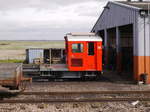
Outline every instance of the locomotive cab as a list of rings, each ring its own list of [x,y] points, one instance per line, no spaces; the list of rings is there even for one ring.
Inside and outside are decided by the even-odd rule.
[[[94,71],[101,72],[102,70],[102,41],[101,37],[97,36],[93,33],[82,34],[77,34],[70,33],[65,36],[66,47],[66,63],[68,67],[69,71]]]

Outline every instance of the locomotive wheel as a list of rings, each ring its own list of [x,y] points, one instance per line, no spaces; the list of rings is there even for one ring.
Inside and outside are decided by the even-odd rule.
[[[101,75],[98,71],[98,73],[96,73],[96,78],[95,76],[96,81],[99,81],[101,77]]]
[[[95,80],[98,81],[99,81],[100,77],[99,75],[96,75]]]

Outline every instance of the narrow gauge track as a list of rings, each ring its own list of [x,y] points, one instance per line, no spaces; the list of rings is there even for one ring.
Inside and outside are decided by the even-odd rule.
[[[0,100],[0,103],[67,103],[82,102],[114,102],[129,101],[138,101],[136,100],[143,101],[150,101],[150,98],[98,98],[94,99],[90,98],[92,99],[35,99],[34,100],[32,99],[27,100],[29,99],[26,100],[25,99],[23,100],[18,99],[20,100]]]
[[[58,103],[67,102],[65,103],[70,102],[112,102],[129,101],[137,101],[135,100],[144,101],[150,101],[150,99],[149,94],[150,96],[150,91],[87,91],[83,92],[13,92],[8,94],[13,96],[22,95],[51,95],[55,97],[57,96],[61,96],[66,95],[64,96],[77,95],[88,95],[86,94],[94,95],[98,94],[99,95],[106,95],[104,94],[113,95],[122,95],[127,94],[128,96],[128,94],[132,95],[133,94],[140,95],[144,95],[144,98],[143,96],[141,97],[120,97],[122,98],[116,97],[108,97],[92,98],[93,97],[85,98],[72,98],[68,97],[67,99],[67,97],[63,98],[46,98],[40,99],[42,98],[31,99],[33,98],[29,99],[5,99],[5,98],[1,100],[0,99],[0,103]],[[146,96],[147,95],[149,96]]]
[[[67,95],[71,94],[69,95],[78,94],[84,94],[82,95],[87,94],[150,94],[150,91],[77,91],[65,92],[61,92],[57,91],[59,92],[16,92],[11,94],[29,95]]]

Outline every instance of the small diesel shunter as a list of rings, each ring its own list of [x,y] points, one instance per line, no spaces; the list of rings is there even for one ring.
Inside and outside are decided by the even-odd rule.
[[[41,64],[40,67],[40,76],[46,76],[50,78],[83,78],[83,79],[88,77],[97,78],[99,77],[102,71],[102,41],[101,37],[97,36],[93,33],[80,34],[74,33],[70,33],[65,36],[65,46],[66,44],[65,53],[65,57],[66,63],[56,64],[51,63],[49,64]]]

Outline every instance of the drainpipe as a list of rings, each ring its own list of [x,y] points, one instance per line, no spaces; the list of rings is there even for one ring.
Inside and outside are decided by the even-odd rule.
[[[143,72],[140,76],[140,79],[145,83],[143,84],[147,84],[147,81],[148,77],[147,79],[148,75],[146,72],[146,17],[148,17],[148,14],[146,10],[140,10],[140,15],[142,19],[143,17],[144,23],[144,74]]]

